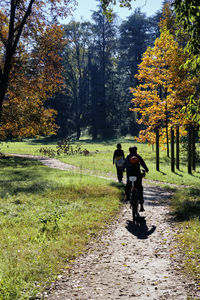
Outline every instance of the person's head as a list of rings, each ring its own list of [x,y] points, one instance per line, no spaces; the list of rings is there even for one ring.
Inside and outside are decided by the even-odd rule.
[[[121,149],[122,147],[120,143],[119,143],[116,145],[117,149]]]
[[[129,149],[130,154],[137,154],[137,147],[135,146],[131,146]]]

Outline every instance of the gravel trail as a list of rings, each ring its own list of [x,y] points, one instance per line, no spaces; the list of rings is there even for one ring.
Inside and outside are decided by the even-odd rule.
[[[140,213],[141,218],[138,224],[134,224],[131,220],[131,211],[128,204],[124,205],[120,215],[98,242],[94,242],[89,245],[85,254],[77,258],[71,269],[63,273],[59,278],[44,295],[44,298],[50,300],[90,300],[95,299],[104,300],[111,299],[115,300],[120,299],[156,300],[161,299],[177,300],[196,299],[200,299],[200,295],[195,288],[195,283],[186,278],[177,271],[179,266],[173,263],[171,257],[175,251],[173,247],[175,243],[173,237],[174,224],[170,221],[170,217],[168,210],[169,193],[157,187],[145,186],[144,197],[145,195],[145,212]]]
[[[138,224],[132,223],[131,211],[128,204],[124,204],[120,213],[107,230],[102,233],[97,240],[91,241],[84,254],[78,257],[69,269],[65,269],[56,282],[43,293],[42,298],[50,300],[116,300],[120,299],[124,300],[128,299],[147,300],[160,300],[164,299],[173,300],[196,300],[200,299],[200,292],[198,288],[191,278],[186,277],[181,270],[180,259],[175,262],[174,255],[178,250],[174,247],[176,243],[174,237],[176,230],[175,226],[169,212],[169,205],[170,193],[160,187],[144,184],[145,212],[140,213],[140,218]],[[58,160],[28,155],[17,155],[14,156],[38,159],[47,166],[64,170],[75,169],[79,168],[63,163]]]

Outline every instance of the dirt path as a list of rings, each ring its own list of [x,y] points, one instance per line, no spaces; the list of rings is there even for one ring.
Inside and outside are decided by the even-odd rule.
[[[34,159],[39,161],[46,166],[51,167],[49,168],[54,168],[64,170],[78,169],[76,168],[78,167],[68,164],[62,162],[57,159],[45,157],[33,155],[25,154],[7,154],[10,156],[26,158],[30,159]]]
[[[116,220],[102,236],[98,240],[90,243],[85,254],[78,257],[68,270],[63,271],[56,282],[41,297],[50,300],[91,300],[95,299],[104,300],[112,299],[113,300],[121,299],[154,300],[162,299],[175,300],[200,299],[200,292],[192,281],[179,272],[180,266],[173,260],[173,254],[177,251],[174,247],[175,242],[174,237],[175,226],[170,219],[169,209],[168,205],[170,194],[161,188],[144,185],[145,212],[141,213],[141,217],[139,222],[136,226],[131,220],[131,211],[128,204],[124,204],[121,212]],[[77,168],[52,159],[46,159],[39,157],[34,157],[50,167],[58,168],[63,170]],[[24,157],[31,157],[22,155]]]
[[[175,251],[173,248],[174,243],[173,238],[173,224],[169,221],[168,206],[169,193],[157,187],[145,186],[145,205],[146,211],[141,214],[140,224],[134,225],[131,220],[131,213],[128,204],[124,206],[120,216],[98,242],[91,243],[88,248],[86,254],[77,258],[71,269],[63,273],[43,297],[50,300],[88,300],[97,299],[101,300],[114,299],[133,299],[144,300],[149,299],[153,300],[162,299],[176,300],[191,299],[200,299],[200,295],[195,290],[195,286],[194,282],[189,282],[183,275],[179,274],[176,265],[172,264],[171,255]]]
[[[12,156],[25,158],[38,160],[39,161],[46,166],[51,167],[49,168],[54,168],[62,170],[73,170],[77,172],[78,174],[79,172],[83,173],[83,172],[92,176],[94,176],[108,180],[110,179],[115,180],[116,180],[116,176],[114,176],[111,174],[108,175],[110,176],[105,176],[97,175],[94,170],[88,169],[83,169],[79,167],[70,164],[64,163],[62,162],[57,159],[40,156],[35,155],[23,154],[8,154],[8,156]],[[169,185],[172,187],[181,187],[176,184],[171,184],[163,182],[155,181],[148,179],[144,179],[144,181],[148,184],[156,184],[160,185],[165,184]],[[182,187],[188,187],[183,185],[182,185]]]

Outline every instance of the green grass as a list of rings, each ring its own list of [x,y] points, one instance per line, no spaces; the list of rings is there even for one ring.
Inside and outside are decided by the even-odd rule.
[[[1,175],[0,188],[0,300],[28,299],[35,296],[43,285],[47,282],[53,280],[55,277],[64,266],[68,269],[68,262],[83,251],[90,238],[95,235],[109,222],[119,209],[122,193],[119,185],[113,185],[112,182],[88,176],[78,175],[73,173],[47,168],[35,161],[17,158],[7,158],[0,161],[0,171]]]
[[[182,253],[183,257],[183,262],[186,272],[195,278],[200,287],[200,221],[200,189],[196,188],[190,188],[176,192],[172,199],[172,214],[177,221],[177,225],[179,229],[177,236],[178,246],[179,250],[179,254]]]
[[[22,299],[22,286],[24,295],[33,296],[38,290],[38,284],[42,286],[47,279],[51,280],[65,263],[81,252],[91,236],[97,232],[115,214],[119,207],[121,194],[119,186],[93,177],[67,172],[45,168],[37,162],[23,159],[10,159],[0,161],[1,166],[0,213],[0,239],[1,243],[0,257],[2,261],[0,269],[0,294],[3,293],[5,299]],[[199,219],[200,215],[200,196],[199,181],[200,177],[199,164],[196,171],[191,175],[187,175],[187,156],[181,155],[180,171],[172,173],[170,169],[170,159],[166,157],[166,151],[160,149],[160,172],[156,172],[155,161],[155,152],[146,144],[137,144],[139,154],[141,154],[150,170],[146,178],[160,182],[165,186],[172,188],[171,183],[182,186],[174,195],[172,202],[173,216],[180,228],[178,236],[179,248],[185,257],[184,264],[187,271],[199,281],[200,233]],[[122,139],[103,142],[94,142],[87,140],[73,143],[80,145],[82,149],[87,149],[91,153],[87,156],[81,155],[63,155],[56,157],[62,161],[75,165],[85,172],[107,176],[116,176],[116,170],[112,163],[112,157],[116,144],[121,141],[126,156],[128,152],[128,148],[133,144],[133,140]],[[1,151],[7,153],[18,153],[40,155],[39,148],[44,147],[56,148],[56,140],[47,139],[27,140],[20,142],[2,143]],[[185,185],[190,186],[190,188],[183,187]]]
[[[116,140],[97,142],[93,142],[90,140],[83,140],[79,142],[74,142],[74,145],[80,145],[82,149],[86,149],[91,153],[87,156],[81,155],[63,155],[56,157],[60,160],[66,163],[72,164],[82,169],[90,170],[92,173],[99,174],[106,176],[109,174],[116,175],[115,167],[112,163],[112,156],[118,142],[122,142],[122,148],[127,156],[129,147],[133,144],[137,144],[139,153],[144,159],[150,171],[146,178],[152,180],[180,185],[197,186],[198,188],[200,177],[200,169],[197,165],[197,171],[190,175],[187,172],[187,163],[186,154],[181,156],[180,163],[180,170],[175,170],[174,174],[171,171],[170,159],[166,157],[166,151],[161,149],[160,150],[160,172],[156,171],[155,158],[155,151],[153,151],[151,147],[145,144],[138,144],[133,141],[133,139],[120,139]],[[29,139],[22,142],[15,142],[3,143],[0,150],[5,153],[18,153],[40,155],[39,149],[44,146],[55,149],[56,147],[56,140],[41,138],[43,139]],[[196,146],[199,150],[199,145]]]

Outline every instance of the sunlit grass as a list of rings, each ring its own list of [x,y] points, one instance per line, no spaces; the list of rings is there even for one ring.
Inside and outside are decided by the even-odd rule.
[[[67,267],[67,261],[73,258],[83,251],[85,246],[93,236],[109,222],[119,209],[121,199],[122,195],[119,187],[112,184],[112,182],[88,176],[74,174],[69,172],[51,169],[43,166],[35,161],[16,158],[1,159],[0,204],[0,299],[28,299],[35,296],[38,292],[39,288],[44,285],[46,281],[53,280],[54,276],[65,266]]]
[[[108,181],[104,181],[97,178],[83,175],[86,170],[95,175],[116,176],[116,171],[112,161],[113,152],[118,142],[122,142],[122,148],[127,156],[130,145],[136,144],[132,139],[121,139],[105,142],[94,142],[87,140],[74,143],[80,145],[82,149],[86,149],[90,152],[88,156],[80,155],[63,155],[56,157],[62,161],[79,167],[78,173],[73,173],[49,169],[42,166],[38,162],[14,158],[9,160],[4,169],[4,159],[1,160],[0,203],[1,226],[0,241],[1,245],[0,256],[3,262],[0,268],[0,291],[5,293],[9,290],[11,295],[9,299],[20,299],[20,286],[24,287],[24,293],[31,295],[38,291],[37,283],[42,284],[48,276],[52,278],[68,259],[81,252],[85,244],[89,241],[90,237],[102,227],[117,210],[119,206],[120,190],[111,185]],[[146,179],[161,182],[165,185],[176,184],[182,187],[175,193],[172,203],[174,212],[173,216],[181,227],[178,237],[179,241],[179,247],[185,257],[184,262],[186,270],[199,280],[200,234],[199,218],[200,210],[200,196],[199,185],[200,173],[198,164],[195,172],[191,176],[187,172],[187,160],[186,153],[181,153],[180,164],[180,170],[171,173],[170,158],[166,158],[166,151],[160,148],[160,172],[156,172],[155,157],[155,151],[146,144],[137,144],[139,154],[143,157],[150,171]],[[1,152],[41,155],[39,150],[42,146],[56,148],[56,140],[40,139],[36,140],[32,139],[23,142],[3,143],[1,147]],[[191,187],[186,189],[183,185]]]
[[[123,139],[98,142],[93,142],[90,140],[85,140],[74,142],[74,145],[80,145],[81,149],[87,149],[90,153],[86,156],[78,154],[76,155],[63,155],[55,157],[63,162],[77,166],[82,170],[86,169],[91,171],[93,173],[105,176],[112,175],[116,176],[116,170],[112,160],[114,151],[118,142],[121,142],[126,157],[129,152],[128,150],[131,145],[136,144],[138,148],[138,152],[144,159],[150,171],[147,175],[147,179],[180,185],[199,186],[200,175],[199,164],[197,167],[197,171],[190,175],[187,172],[187,155],[181,153],[180,162],[180,170],[175,170],[175,173],[171,172],[171,165],[170,158],[166,158],[166,150],[160,149],[160,172],[156,171],[155,154],[155,149],[154,149],[146,144],[138,144],[132,139]],[[37,155],[41,155],[39,149],[44,146],[55,149],[57,144],[56,140],[42,138],[40,139],[28,139],[21,142],[15,142],[3,143],[0,150],[5,153],[17,153]],[[197,144],[197,149],[200,147]]]
[[[196,189],[191,188],[179,191],[173,196],[172,201],[172,213],[178,223],[179,231],[177,235],[177,238],[179,250],[179,254],[182,253],[183,261],[180,263],[183,263],[185,268],[186,272],[195,278],[198,283],[200,283],[200,221],[200,189],[196,188]]]

